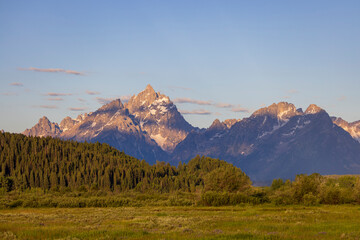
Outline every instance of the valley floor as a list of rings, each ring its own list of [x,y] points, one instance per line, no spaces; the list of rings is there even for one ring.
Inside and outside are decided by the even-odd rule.
[[[354,205],[317,206],[313,207],[295,206],[283,206],[261,205],[255,206],[246,205],[233,207],[130,207],[108,208],[27,208],[5,209],[0,210],[0,239],[360,239],[360,206]]]

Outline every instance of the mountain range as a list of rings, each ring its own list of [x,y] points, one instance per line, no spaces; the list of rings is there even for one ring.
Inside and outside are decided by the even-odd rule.
[[[157,160],[169,162],[174,165],[180,162],[187,162],[197,155],[204,155],[225,160],[239,167],[256,182],[266,182],[276,178],[293,178],[296,174],[317,172],[323,174],[360,174],[360,121],[349,123],[340,118],[331,117],[321,108],[313,104],[308,107],[305,112],[290,103],[282,102],[257,110],[250,117],[242,119],[228,119],[221,123],[217,118],[208,129],[200,129],[192,126],[185,120],[169,97],[154,91],[149,84],[145,90],[136,95],[132,96],[128,102],[124,104],[118,99],[103,106],[94,112],[80,115],[75,119],[68,117],[64,118],[59,124],[51,122],[46,117],[42,117],[36,125],[30,129],[26,129],[23,134],[30,136],[48,136],[77,141],[99,142],[108,144],[133,156],[147,161],[152,164]]]

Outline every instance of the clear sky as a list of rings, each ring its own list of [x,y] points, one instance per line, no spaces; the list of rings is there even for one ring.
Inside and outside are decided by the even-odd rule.
[[[39,118],[45,115],[52,121],[59,123],[66,116],[75,117],[79,114],[96,110],[106,100],[135,94],[143,90],[148,84],[177,102],[178,109],[185,113],[184,117],[194,126],[208,127],[214,119],[243,118],[249,116],[255,109],[285,100],[305,109],[312,102],[325,109],[331,115],[339,116],[348,121],[360,120],[360,1],[303,0],[299,1],[270,1],[266,0],[230,1],[193,0],[189,1],[94,1],[86,0],[36,1],[0,0],[0,129],[12,132],[21,132],[37,123]]]

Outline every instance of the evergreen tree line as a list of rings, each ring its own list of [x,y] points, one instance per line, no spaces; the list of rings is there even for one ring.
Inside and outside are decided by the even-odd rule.
[[[270,187],[253,187],[248,176],[238,168],[224,161],[210,158],[197,156],[186,164],[181,163],[176,167],[164,162],[158,162],[152,166],[143,160],[139,160],[113,148],[106,144],[68,141],[46,137],[27,137],[21,134],[0,133],[0,193],[27,192],[36,192],[40,189],[45,193],[72,193],[87,192],[86,196],[94,196],[101,193],[123,193],[135,192],[153,197],[163,193],[167,196],[176,196],[168,198],[169,204],[178,205],[198,204],[211,206],[234,205],[241,203],[257,204],[262,203],[272,203],[280,205],[297,204],[313,205],[320,204],[342,204],[347,203],[360,204],[360,176],[322,176],[316,173],[309,175],[303,174],[297,175],[294,181],[279,179],[275,179]],[[102,197],[91,199],[70,201],[63,206],[120,206],[135,201],[127,199]],[[45,200],[42,206],[58,206],[64,203],[64,198]],[[13,199],[21,198],[10,205],[16,206],[27,205],[21,201],[23,194]],[[27,206],[37,206],[39,200],[32,200]],[[185,197],[178,193],[190,193]],[[2,205],[7,206],[5,197]]]
[[[122,192],[130,190],[145,192],[153,191],[163,193],[178,191],[190,192],[203,191],[221,191],[234,192],[245,191],[251,187],[250,179],[241,170],[226,162],[221,160],[197,156],[187,164],[180,163],[177,168],[163,162],[158,162],[151,167],[146,161],[134,158],[105,144],[95,143],[80,143],[72,141],[66,141],[49,137],[28,137],[21,134],[0,133],[0,187],[7,192],[14,190],[24,191],[23,190],[40,188],[44,190],[53,190],[57,191],[63,189],[72,190],[99,190],[115,192]]]

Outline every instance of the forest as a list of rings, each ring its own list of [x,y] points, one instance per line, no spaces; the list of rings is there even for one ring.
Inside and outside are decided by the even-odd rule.
[[[139,160],[113,148],[106,144],[68,141],[47,137],[27,137],[21,134],[0,133],[0,208],[25,207],[49,207],[125,206],[148,205],[193,205],[212,206],[271,203],[277,205],[301,204],[306,205],[331,204],[360,204],[360,176],[322,176],[316,173],[310,175],[302,174],[296,176],[294,181],[279,179],[274,179],[270,187],[253,187],[249,177],[240,169],[224,161],[203,156],[197,156],[186,164],[181,163],[176,167],[164,162],[158,162],[154,165],[150,165],[144,160]]]

